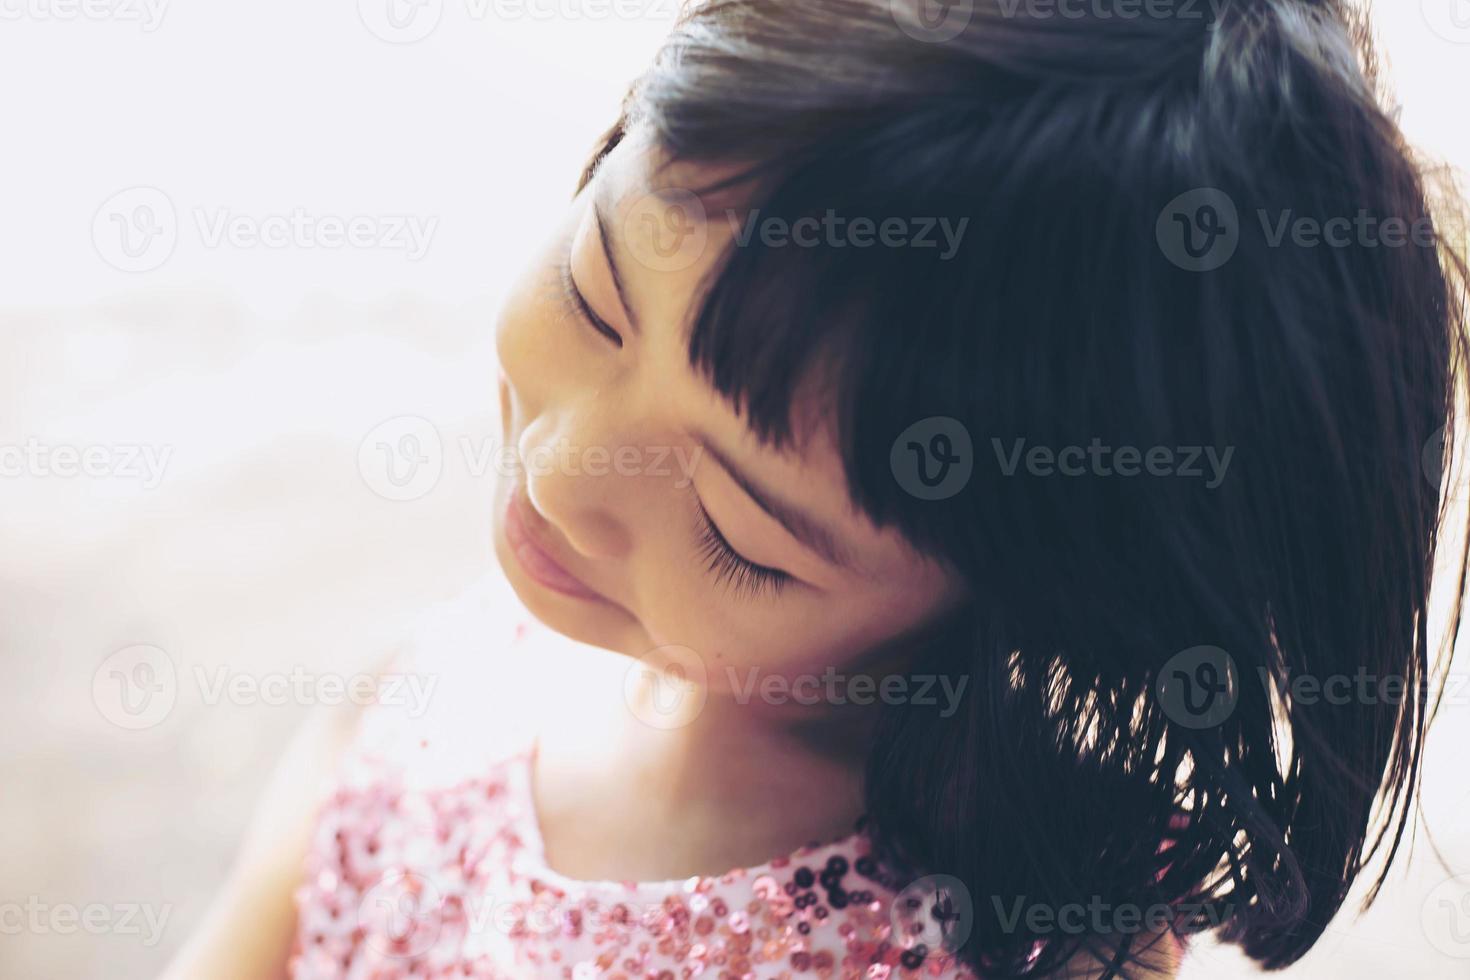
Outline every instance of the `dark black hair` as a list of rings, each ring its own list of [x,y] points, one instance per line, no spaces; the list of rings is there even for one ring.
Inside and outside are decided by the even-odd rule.
[[[1119,970],[1136,961],[1140,946],[1117,934],[1065,934],[1006,917],[1009,907],[1208,905],[1223,937],[1269,968],[1292,963],[1314,944],[1375,852],[1390,861],[1406,831],[1435,678],[1425,619],[1446,488],[1466,334],[1462,261],[1446,243],[1443,205],[1387,109],[1361,15],[1332,0],[1237,0],[1166,7],[1097,3],[1060,7],[995,0],[950,5],[959,30],[921,19],[916,0],[714,0],[691,7],[631,94],[602,151],[639,129],[676,161],[744,163],[750,203],[768,217],[969,218],[956,255],[916,247],[776,248],[756,239],[725,254],[690,325],[689,358],[773,446],[792,443],[795,390],[812,376],[824,380],[854,503],[963,576],[972,598],[926,655],[936,671],[971,675],[966,707],[949,719],[911,707],[891,709],[869,758],[869,828],[894,864],[959,877],[973,894],[974,932],[960,954],[988,977],[1054,973],[1085,944]],[[1015,447],[1087,447],[1234,451],[1219,485],[1172,475],[1000,465]],[[962,490],[934,500],[900,480],[890,449],[914,422],[951,418],[972,438],[972,471]],[[1179,657],[1215,668],[1230,709],[1201,725],[1169,703]],[[1359,224],[1328,242],[1270,232],[1280,217],[1398,219],[1418,232],[1408,244],[1387,245]],[[1293,676],[1401,678],[1402,697],[1303,698]]]

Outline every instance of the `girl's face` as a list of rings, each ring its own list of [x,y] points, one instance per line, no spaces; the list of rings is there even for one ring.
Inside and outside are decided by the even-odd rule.
[[[819,399],[805,397],[799,450],[781,453],[760,445],[733,409],[689,364],[686,336],[701,284],[741,224],[677,188],[706,186],[716,174],[678,165],[656,174],[654,150],[626,140],[603,161],[594,180],[580,193],[552,240],[512,288],[497,327],[503,436],[519,452],[520,470],[497,489],[495,543],[498,559],[523,602],[543,623],[577,640],[641,658],[669,644],[694,650],[716,691],[776,673],[786,678],[854,667],[863,655],[929,622],[957,601],[961,590],[954,576],[915,553],[895,531],[878,529],[851,507],[839,455],[824,425]]]

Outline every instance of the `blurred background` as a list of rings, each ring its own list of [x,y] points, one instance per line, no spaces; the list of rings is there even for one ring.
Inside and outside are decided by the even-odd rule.
[[[485,449],[496,432],[490,326],[500,290],[567,201],[585,154],[675,15],[675,0],[254,0],[0,0],[0,129],[6,140],[0,233],[0,930],[0,977],[154,977],[189,934],[221,880],[269,769],[308,706],[301,697],[222,697],[211,685],[238,677],[257,684],[303,671],[347,673],[378,661],[424,609],[493,576]],[[1341,920],[1290,977],[1470,977],[1470,898],[1451,872],[1470,873],[1470,684],[1463,684],[1435,728],[1424,789],[1425,818],[1449,871],[1423,835],[1370,914]],[[1470,87],[1470,1],[1380,2],[1378,26],[1410,137],[1434,157],[1462,167],[1470,158],[1463,100]],[[1191,978],[1249,975],[1242,959],[1202,946],[1185,969]],[[386,471],[376,455],[385,444],[432,462],[411,473]],[[146,706],[130,702],[110,685],[124,675],[163,692]]]

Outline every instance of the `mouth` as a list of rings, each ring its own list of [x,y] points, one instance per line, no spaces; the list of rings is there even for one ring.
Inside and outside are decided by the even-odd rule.
[[[510,495],[505,513],[504,528],[507,544],[526,575],[547,589],[578,599],[603,601],[603,597],[557,562],[539,540],[536,519],[523,497],[521,488],[517,488]]]

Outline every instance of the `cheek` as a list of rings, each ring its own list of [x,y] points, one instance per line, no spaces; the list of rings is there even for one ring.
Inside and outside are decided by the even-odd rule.
[[[542,387],[548,383],[554,362],[552,352],[559,311],[547,280],[552,277],[541,274],[538,266],[534,266],[520,277],[500,310],[495,327],[496,354],[500,368],[517,402],[528,400],[534,403],[541,401]]]
[[[609,346],[578,318],[570,304],[563,279],[565,232],[561,232],[532,259],[510,290],[497,316],[494,333],[498,364],[509,391],[515,417],[523,422],[534,419],[578,393],[600,388],[607,380]]]
[[[873,652],[932,622],[952,606],[942,586],[931,588],[885,587],[870,583],[842,592],[789,592],[775,599],[744,599],[724,593],[692,560],[677,567],[645,569],[649,601],[643,612],[644,624],[655,645],[675,644],[695,650],[709,673],[713,689],[729,692],[748,685],[753,669],[756,678],[771,675],[793,680],[802,676],[820,676],[825,671],[882,674],[884,660],[868,661]]]
[[[594,372],[596,350],[587,343],[588,336],[570,308],[563,276],[563,266],[570,243],[580,221],[582,207],[574,207],[549,234],[512,285],[497,317],[495,334],[498,362],[518,405],[523,403],[538,412],[552,393],[569,380],[587,380]]]

